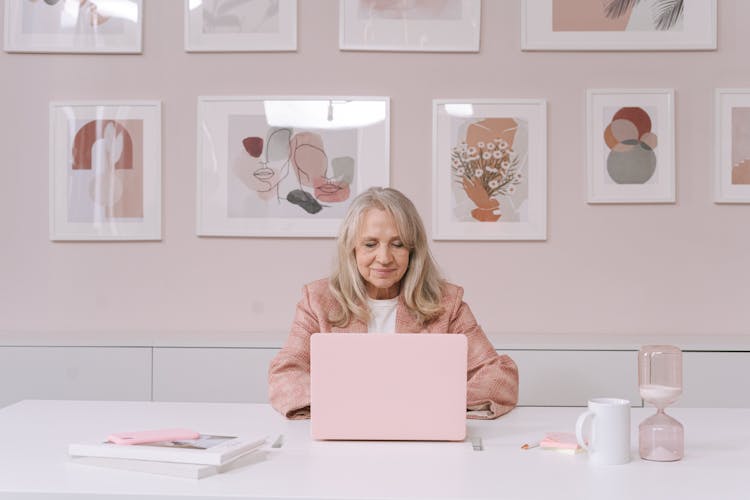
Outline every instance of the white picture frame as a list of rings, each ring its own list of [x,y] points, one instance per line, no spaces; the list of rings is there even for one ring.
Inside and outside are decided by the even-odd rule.
[[[606,3],[599,0],[522,0],[522,13],[521,48],[525,51],[554,51],[558,50],[615,51],[627,50],[636,51],[661,50],[715,50],[717,46],[717,0],[686,0],[682,3],[671,2],[667,5],[665,0],[637,0],[636,2],[621,0],[630,7],[625,10],[614,8],[608,13],[606,9],[617,2]],[[578,15],[572,9],[577,9],[589,15]]]
[[[542,99],[438,99],[433,101],[433,240],[546,240],[547,208],[547,131],[546,100]]]
[[[715,90],[715,137],[714,202],[719,203],[750,203],[750,88],[738,89],[731,89],[724,88]]]
[[[142,0],[56,0],[47,1],[5,0],[4,37],[4,51],[9,52],[73,53],[118,53],[125,54],[142,52],[142,23],[143,11]]]
[[[157,101],[54,101],[50,103],[49,158],[50,239],[54,241],[67,240],[160,240],[162,216],[162,176],[161,103]]]
[[[675,150],[674,131],[674,89],[587,89],[586,94],[587,162],[587,203],[674,203],[676,199]]]
[[[184,0],[184,47],[186,52],[240,52],[263,51],[297,51],[297,0],[201,0]]]
[[[398,5],[384,0],[339,0],[339,46],[341,50],[374,51],[465,52],[478,52],[480,46],[481,4],[480,0],[445,0],[441,2],[402,2]]]
[[[335,237],[351,200],[359,193],[372,186],[389,186],[389,97],[317,96],[203,96],[198,98],[197,159],[197,234],[201,236],[298,237]]]

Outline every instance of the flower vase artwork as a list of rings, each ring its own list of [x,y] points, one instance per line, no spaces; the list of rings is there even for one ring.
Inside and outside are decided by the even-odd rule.
[[[525,164],[526,157],[514,148],[520,121],[512,118],[489,118],[471,124],[467,127],[465,139],[451,150],[452,173],[457,183],[457,189],[463,191],[471,202],[470,216],[473,220],[481,222],[496,222],[504,217],[501,200],[506,201],[514,212],[519,213],[511,198],[518,193],[519,185],[526,179],[521,169]]]
[[[643,421],[639,426],[639,451],[642,459],[654,461],[678,461],[684,456],[684,430],[681,423],[665,413],[665,408],[678,400],[682,392],[682,352],[678,347],[667,345],[646,345],[639,350],[638,362],[640,395],[644,400],[657,408],[657,412]]]

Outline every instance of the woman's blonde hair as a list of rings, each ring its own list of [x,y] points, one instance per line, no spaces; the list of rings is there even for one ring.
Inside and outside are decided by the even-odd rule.
[[[365,281],[358,271],[355,255],[356,242],[365,213],[372,208],[383,210],[392,215],[398,233],[402,242],[409,251],[409,262],[407,270],[400,283],[400,293],[405,304],[414,315],[420,326],[435,318],[442,310],[440,305],[443,280],[430,251],[423,223],[413,203],[403,193],[391,188],[372,187],[359,195],[353,200],[342,223],[337,242],[337,261],[329,281],[329,287],[340,308],[329,313],[329,320],[335,327],[346,327],[354,317],[366,323],[370,320]]]

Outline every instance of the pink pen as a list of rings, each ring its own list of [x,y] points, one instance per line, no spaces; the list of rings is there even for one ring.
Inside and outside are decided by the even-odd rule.
[[[197,439],[200,435],[199,433],[189,429],[179,428],[174,428],[170,429],[146,430],[145,431],[125,432],[111,434],[107,438],[108,441],[119,445],[130,445],[166,441],[175,441]]]

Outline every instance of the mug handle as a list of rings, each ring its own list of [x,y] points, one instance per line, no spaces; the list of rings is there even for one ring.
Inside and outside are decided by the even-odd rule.
[[[583,428],[585,424],[589,417],[593,418],[594,414],[590,409],[580,415],[577,420],[576,425],[576,436],[578,444],[584,449],[588,450],[589,446],[587,445],[583,435]]]

